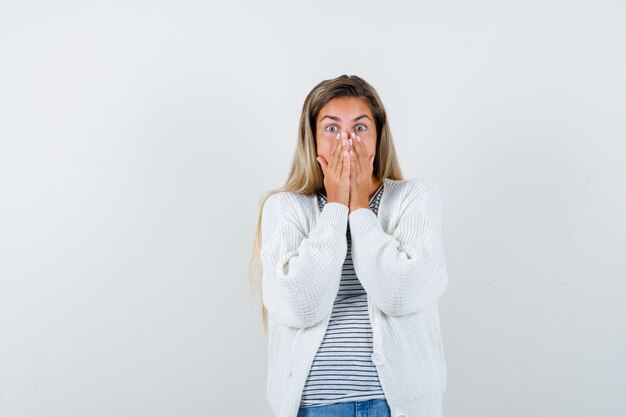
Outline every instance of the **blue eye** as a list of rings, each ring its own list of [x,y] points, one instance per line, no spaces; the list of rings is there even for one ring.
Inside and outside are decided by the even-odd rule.
[[[364,131],[367,129],[366,126],[361,124],[362,125],[357,125],[357,130],[363,132]],[[360,127],[364,128],[359,130],[359,126]]]
[[[335,125],[331,125],[327,127],[326,130],[332,133],[336,132],[336,130],[330,131],[329,129],[334,128],[336,129],[336,126]]]

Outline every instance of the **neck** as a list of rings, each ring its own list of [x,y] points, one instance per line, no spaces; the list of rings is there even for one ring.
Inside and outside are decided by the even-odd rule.
[[[371,199],[376,191],[377,191],[382,184],[384,180],[380,180],[374,177],[372,177],[372,180],[373,184],[369,194],[369,199]]]

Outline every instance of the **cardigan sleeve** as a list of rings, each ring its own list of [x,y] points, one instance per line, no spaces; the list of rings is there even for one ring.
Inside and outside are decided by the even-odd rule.
[[[413,179],[402,202],[398,203],[399,217],[391,235],[384,231],[375,213],[365,207],[352,211],[349,215],[353,262],[358,278],[374,303],[387,315],[403,315],[423,310],[443,294],[447,287],[448,281],[442,243],[442,208],[441,195],[436,185],[424,179]]]
[[[286,192],[280,192],[269,196],[264,205],[262,215],[262,243],[260,255],[263,267],[262,290],[262,300],[269,314],[276,323],[293,327],[308,327],[321,321],[327,314],[331,313],[341,280],[342,268],[347,252],[347,242],[346,235],[349,209],[346,205],[336,202],[327,202],[311,230],[307,232],[304,223],[308,220],[299,208],[298,195]]]

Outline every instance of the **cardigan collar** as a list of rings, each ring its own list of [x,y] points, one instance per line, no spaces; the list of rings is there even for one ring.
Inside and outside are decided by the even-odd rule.
[[[392,182],[397,181],[387,178],[383,178],[383,182],[381,185],[386,190],[382,194],[381,198],[379,202],[378,212],[380,213],[382,205],[386,200],[386,196],[388,196],[389,184]],[[309,196],[310,202],[314,206],[316,221],[321,213],[319,206],[317,202],[317,193],[315,192]]]

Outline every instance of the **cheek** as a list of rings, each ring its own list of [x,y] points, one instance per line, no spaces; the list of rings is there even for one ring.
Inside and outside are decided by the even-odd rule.
[[[375,155],[375,146],[371,145],[373,146],[368,146],[367,149],[368,156],[372,156]]]
[[[335,143],[334,138],[330,138],[325,135],[317,138],[317,151],[318,155],[323,156],[326,160],[332,154],[334,147]]]
[[[359,135],[362,139],[365,145],[366,150],[369,156],[374,155],[375,151],[376,142],[375,141],[375,137],[371,135],[367,134],[363,135]]]

